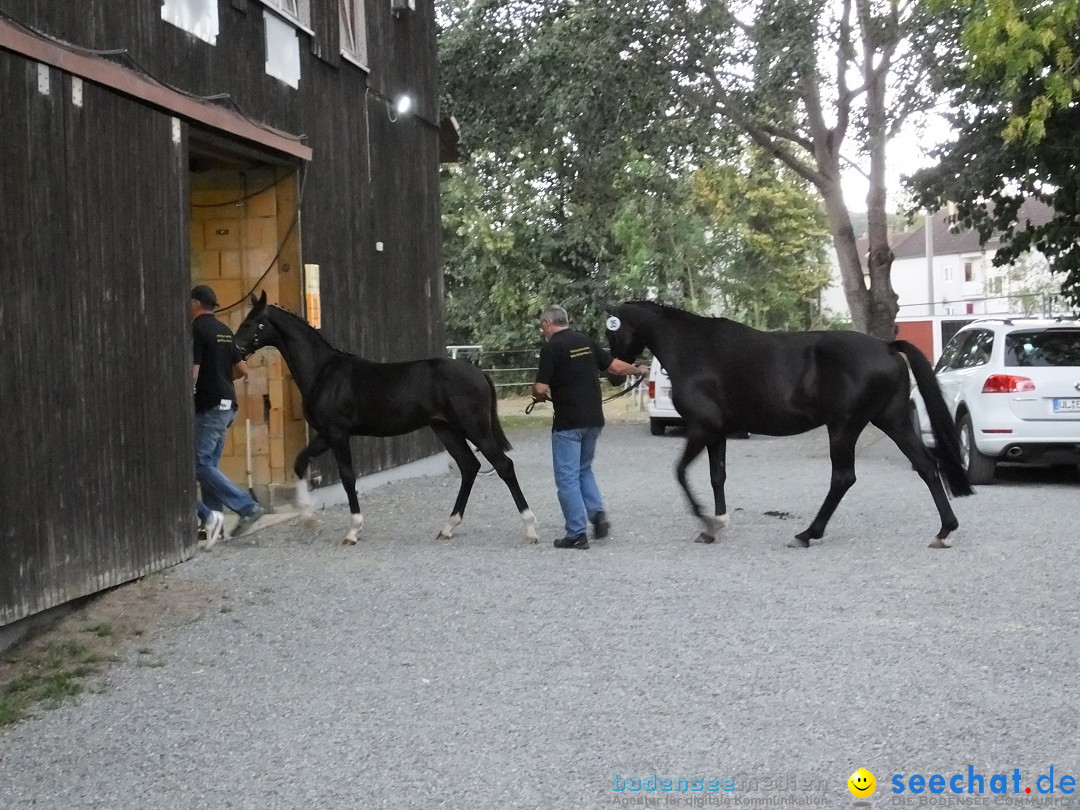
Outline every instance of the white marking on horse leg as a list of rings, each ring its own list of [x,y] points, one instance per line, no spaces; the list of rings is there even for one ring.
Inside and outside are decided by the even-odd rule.
[[[356,544],[358,537],[363,525],[363,517],[361,513],[352,514],[352,526],[343,540],[343,544],[350,545]]]
[[[726,529],[730,521],[730,517],[727,513],[723,515],[717,515],[708,519],[711,524],[713,536],[718,538],[722,532]]]
[[[700,517],[706,529],[700,533],[695,542],[708,544],[716,541],[727,526],[729,522],[729,516],[726,514],[713,516],[703,515]]]
[[[535,516],[530,509],[525,509],[520,513],[526,527],[525,544],[534,544],[538,543],[538,534],[536,520]]]
[[[440,531],[436,539],[448,539],[452,538],[454,530],[461,524],[463,519],[461,515],[456,514],[452,514],[445,525]]]
[[[301,513],[302,521],[309,527],[313,525],[316,521],[313,506],[313,501],[309,493],[309,487],[306,479],[299,479],[296,485],[296,504]]]

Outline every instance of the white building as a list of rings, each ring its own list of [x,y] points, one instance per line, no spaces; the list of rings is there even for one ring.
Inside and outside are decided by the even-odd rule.
[[[909,230],[889,235],[893,251],[892,284],[898,296],[898,320],[935,316],[977,316],[995,314],[1034,315],[1062,314],[1069,312],[1057,299],[1061,283],[1051,276],[1047,259],[1035,251],[1027,254],[1011,266],[995,267],[991,261],[1001,242],[995,234],[983,247],[975,230],[954,231],[949,224],[949,211],[940,211],[931,217],[933,241],[928,263],[925,219]],[[842,317],[850,317],[834,253],[833,264],[833,282],[822,296],[822,307]],[[1018,221],[1038,225],[1051,219],[1051,208],[1035,200],[1027,200],[1019,210]],[[867,245],[865,238],[859,240],[860,255],[865,259]]]

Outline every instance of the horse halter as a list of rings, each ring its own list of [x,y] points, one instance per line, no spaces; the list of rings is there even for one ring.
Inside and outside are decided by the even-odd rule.
[[[249,356],[253,354],[262,347],[262,343],[260,339],[260,333],[265,327],[266,323],[260,321],[257,326],[254,332],[249,339],[249,350],[245,356]]]

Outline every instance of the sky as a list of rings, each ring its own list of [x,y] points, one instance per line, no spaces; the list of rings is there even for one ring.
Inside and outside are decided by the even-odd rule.
[[[951,128],[942,118],[934,116],[921,127],[913,123],[901,131],[887,146],[887,186],[889,197],[889,210],[907,209],[908,201],[901,188],[900,178],[922,168],[933,165],[935,161],[925,155],[924,149],[933,147],[949,139]],[[842,184],[849,211],[866,211],[867,179],[854,169],[848,169],[842,175]]]

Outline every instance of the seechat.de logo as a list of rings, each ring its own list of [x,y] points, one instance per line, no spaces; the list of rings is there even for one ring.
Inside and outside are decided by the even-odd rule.
[[[848,781],[848,788],[851,794],[858,798],[866,798],[872,796],[876,789],[876,780],[873,774],[865,768],[861,768],[851,774]]]

